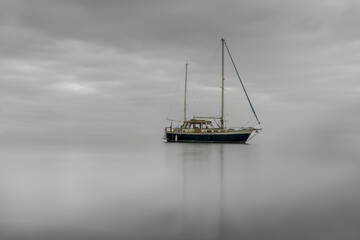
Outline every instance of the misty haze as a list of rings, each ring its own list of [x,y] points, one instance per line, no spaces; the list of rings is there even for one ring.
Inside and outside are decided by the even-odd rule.
[[[187,1],[43,0],[0,0],[0,239],[137,239],[175,240],[186,239],[317,240],[360,239],[360,129],[358,125],[360,118],[360,4],[354,0],[287,1],[283,0],[228,1],[200,0]],[[164,140],[164,128],[170,126],[168,119],[183,119],[185,62],[189,62],[188,79],[188,118],[195,116],[219,116],[221,105],[221,38],[225,38],[260,122],[263,130],[245,144],[199,143],[169,143]],[[231,127],[240,127],[255,119],[230,60],[225,57],[225,125]]]

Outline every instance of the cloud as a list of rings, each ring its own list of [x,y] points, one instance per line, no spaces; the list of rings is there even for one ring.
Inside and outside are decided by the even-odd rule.
[[[60,1],[37,0],[31,1],[1,1],[0,16],[0,87],[1,99],[10,105],[14,103],[33,108],[46,103],[48,110],[52,108],[66,119],[69,128],[77,128],[80,124],[92,126],[88,119],[96,119],[99,114],[106,116],[116,114],[109,126],[114,127],[120,122],[130,121],[135,126],[140,126],[144,117],[154,125],[163,125],[171,100],[178,88],[175,104],[181,105],[181,92],[185,60],[190,59],[189,86],[195,87],[195,98],[191,99],[191,88],[189,92],[189,102],[195,101],[199,96],[196,89],[200,89],[205,98],[218,97],[219,61],[219,39],[225,37],[252,101],[260,115],[266,116],[263,122],[273,123],[273,117],[266,118],[267,107],[280,111],[305,111],[310,107],[315,112],[330,105],[334,107],[326,111],[339,111],[348,104],[358,104],[359,98],[354,90],[359,88],[358,82],[360,55],[359,32],[357,24],[359,4],[355,1],[304,1],[300,2],[276,0],[270,1],[187,1],[183,2],[169,1]],[[238,102],[237,94],[242,94],[241,89],[227,58],[226,69],[227,104]],[[42,123],[48,113],[36,110],[36,115],[24,116],[23,123],[35,119]],[[117,114],[98,110],[106,104],[116,105]],[[8,107],[8,118],[2,122],[3,129],[12,123],[13,115]],[[219,105],[216,98],[213,105]],[[137,119],[138,124],[130,119]]]
[[[66,91],[71,93],[82,94],[88,95],[89,94],[93,94],[97,92],[97,89],[93,87],[70,82],[71,83],[61,83],[57,85],[54,86],[55,88],[60,90],[62,91]]]

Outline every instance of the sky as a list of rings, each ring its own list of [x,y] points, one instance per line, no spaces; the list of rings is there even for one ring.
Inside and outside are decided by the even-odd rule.
[[[189,85],[202,90],[201,96],[219,98],[219,89],[217,83],[205,81],[216,77],[219,71],[207,71],[213,49],[217,49],[221,38],[225,38],[227,42],[264,129],[259,139],[269,139],[278,133],[285,139],[290,130],[304,135],[302,139],[322,135],[335,141],[339,133],[347,140],[358,143],[360,131],[356,126],[360,118],[360,96],[359,69],[360,57],[359,2],[354,0],[287,1],[283,0],[229,1],[198,0],[184,1],[66,0],[62,1],[48,0],[0,0],[0,99],[1,103],[0,142],[13,144],[28,143],[108,143],[122,141],[161,138],[167,117],[181,119],[184,71],[185,61],[190,60]],[[226,81],[227,94],[234,90],[243,95],[238,79]],[[237,104],[236,100],[226,99],[226,111],[236,109]],[[173,104],[180,110],[172,111]],[[236,112],[233,116],[242,116]]]

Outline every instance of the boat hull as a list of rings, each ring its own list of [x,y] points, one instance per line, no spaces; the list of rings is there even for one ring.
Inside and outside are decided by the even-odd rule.
[[[246,143],[251,133],[252,132],[242,132],[220,133],[191,133],[171,132],[167,132],[166,135],[166,140],[169,142],[200,142],[221,143]]]

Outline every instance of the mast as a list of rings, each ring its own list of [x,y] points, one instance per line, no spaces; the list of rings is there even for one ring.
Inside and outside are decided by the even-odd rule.
[[[184,121],[186,121],[186,105],[187,89],[187,74],[188,66],[188,62],[186,62],[185,75],[185,86],[184,101]]]
[[[221,39],[222,43],[222,92],[221,109],[221,127],[223,130],[224,126],[224,79],[225,81],[224,76],[224,51],[225,39],[223,38]]]

